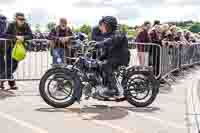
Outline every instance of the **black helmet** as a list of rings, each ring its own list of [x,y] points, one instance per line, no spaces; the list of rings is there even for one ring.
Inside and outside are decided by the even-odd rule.
[[[18,12],[15,14],[15,17],[19,17],[17,16],[24,17],[25,16],[24,13]]]
[[[103,23],[107,25],[109,30],[112,32],[117,30],[118,23],[116,18],[112,16],[106,16],[102,18],[99,22],[99,24]]]

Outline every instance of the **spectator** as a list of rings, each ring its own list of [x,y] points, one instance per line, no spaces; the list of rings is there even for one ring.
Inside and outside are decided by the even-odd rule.
[[[184,33],[180,28],[177,32],[177,33],[175,37],[175,41],[179,43],[180,44],[185,45],[189,45],[189,43],[186,39],[184,35]]]
[[[169,31],[170,31],[172,36],[174,37],[176,35],[177,29],[176,25],[172,25],[169,29]]]
[[[150,42],[149,31],[151,28],[151,23],[147,21],[143,24],[143,25],[140,32],[138,34],[135,41],[141,43],[149,43]]]
[[[167,24],[163,24],[163,26],[162,24],[160,28],[161,36],[161,40],[163,40],[166,36],[166,34],[169,29],[169,25]]]
[[[5,61],[7,69],[7,73],[5,73],[5,77],[4,78],[12,79],[13,78],[13,74],[16,70],[18,65],[18,61],[12,59],[12,50],[14,46],[11,44],[15,44],[16,40],[21,40],[19,41],[26,42],[24,41],[32,39],[32,32],[29,26],[25,21],[25,17],[23,13],[16,13],[15,17],[15,21],[9,24],[5,34],[5,38],[13,40],[12,43],[8,43],[7,45],[6,54],[6,61]],[[10,89],[15,90],[17,90],[18,89],[16,85],[15,81],[9,81]],[[2,88],[3,86],[3,82],[1,82]]]
[[[151,42],[157,44],[161,44],[161,38],[159,37],[161,37],[159,29],[160,29],[160,25],[156,25],[151,29],[150,34],[150,38]]]
[[[194,34],[188,30],[185,30],[184,32],[184,36],[186,40],[190,43],[194,43],[197,42],[198,39],[196,38],[195,34]]]
[[[160,25],[161,24],[159,20],[155,20],[153,26],[158,25]]]
[[[196,43],[198,39],[196,38],[195,34],[190,34],[188,42],[192,43]]]
[[[161,36],[159,30],[160,32],[160,27],[159,25],[155,25],[150,32],[150,34],[151,42],[155,44],[150,47],[149,56],[149,65],[152,66],[153,66],[153,71],[156,76],[159,76],[160,68],[160,49],[159,45],[161,45],[161,38],[160,38]]]
[[[191,34],[192,33],[188,31],[184,31],[184,36],[187,41],[190,41]]]
[[[64,59],[65,55],[67,57],[71,57],[72,55],[71,46],[69,37],[73,35],[72,31],[67,25],[67,20],[65,18],[61,18],[58,26],[52,30],[49,34],[48,39],[52,40],[51,43],[52,48],[53,64],[60,64],[64,63],[65,60]],[[68,63],[70,63],[69,61]]]
[[[0,79],[1,79],[5,78],[3,76],[5,75],[3,75],[5,72],[5,63],[4,59],[5,51],[5,41],[0,41]],[[7,21],[7,18],[5,16],[1,15],[0,16],[0,38],[2,38],[4,33],[5,33]],[[0,83],[0,88],[3,88],[3,82]]]
[[[169,29],[165,34],[162,40],[162,42],[173,42],[174,41],[174,37],[175,37],[171,31]]]
[[[140,32],[138,34],[135,41],[139,43],[137,46],[138,52],[139,61],[140,65],[147,65],[148,63],[148,54],[149,48],[144,46],[145,45],[140,43],[149,43],[151,42],[149,34],[149,31],[151,27],[151,23],[147,21],[143,23],[143,25]]]
[[[141,31],[142,27],[140,26],[135,26],[134,28],[136,33],[136,37]],[[135,37],[135,39],[136,39],[136,38]]]

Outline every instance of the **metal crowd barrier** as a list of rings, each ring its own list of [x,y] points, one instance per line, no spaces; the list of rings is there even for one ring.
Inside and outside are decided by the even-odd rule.
[[[150,66],[153,68],[153,72],[157,79],[164,77],[172,72],[197,63],[200,63],[200,44],[182,45],[163,45],[161,46],[157,44],[149,43],[145,43],[129,42],[129,48],[131,53],[131,57],[129,66]],[[36,39],[27,42],[26,49],[27,47],[27,53],[26,57],[23,61],[17,62],[12,60],[11,55],[11,50],[14,45],[13,41],[5,39],[0,39],[0,81],[5,80],[29,81],[36,80],[40,80],[46,71],[51,68],[53,63],[52,50],[52,42],[48,40],[44,39]],[[79,56],[77,55],[81,53],[83,54],[88,47],[81,42],[80,41],[80,45],[84,45],[78,50],[80,53],[75,53],[73,56],[66,52],[70,51],[63,50],[64,64],[69,63],[66,56],[71,56],[68,58]],[[75,49],[71,46],[71,50]]]
[[[150,43],[143,43],[131,42],[130,44],[129,42],[129,47],[131,54],[131,56],[129,66],[151,66],[153,68],[153,72],[157,79],[158,78],[161,76],[161,69],[160,69],[162,65],[161,63],[161,59],[162,51],[161,46],[156,44]]]
[[[160,69],[161,73],[161,77],[162,77],[174,71],[179,69],[180,67],[181,59],[180,54],[181,56],[180,46],[176,45],[163,45],[161,51],[162,51],[161,54],[162,52],[161,57],[161,67]]]
[[[30,46],[31,41],[26,42],[27,45],[24,46],[27,48],[26,58],[22,61],[18,62],[12,59],[12,49],[14,46],[14,41],[6,39],[0,39],[0,81],[5,80],[12,80],[23,81],[28,80],[26,81],[33,80],[37,80],[41,79],[42,75],[51,67],[52,62],[52,58],[48,49],[47,49],[44,51],[36,51],[32,49],[29,49],[28,46]]]
[[[76,57],[80,55],[78,54],[84,53],[85,49],[84,42],[78,41],[76,41],[74,45],[67,47],[66,45],[62,46],[60,45],[55,47],[54,43],[56,42],[45,39],[35,39],[28,41],[26,41],[25,46],[27,51],[26,56],[24,60],[19,62],[14,61],[11,56],[12,50],[15,44],[15,42],[11,40],[5,39],[0,38],[0,81],[14,80],[19,81],[25,81],[40,80],[47,70],[53,67],[59,66],[54,62],[58,62],[60,66],[61,65],[69,64],[73,62]],[[61,58],[56,58],[56,61],[54,57],[60,55],[61,53]],[[83,48],[78,46],[83,45]]]
[[[131,58],[130,65],[137,65],[152,66],[153,68],[153,72],[157,79],[166,77],[167,76],[173,72],[178,71],[186,67],[191,66],[195,64],[199,64],[200,62],[200,43],[195,43],[188,45],[184,44],[184,45],[180,43],[181,44],[163,45],[161,46],[157,44],[147,43],[141,43],[133,42],[135,43],[130,43],[129,46],[131,53]],[[138,62],[139,59],[139,64]]]
[[[193,65],[193,64],[197,64],[200,63],[200,44],[196,43],[194,43],[189,46],[183,47],[182,45],[181,50],[181,60],[182,58],[181,63],[181,68]]]

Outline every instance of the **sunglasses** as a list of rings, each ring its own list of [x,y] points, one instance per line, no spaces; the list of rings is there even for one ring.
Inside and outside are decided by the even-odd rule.
[[[25,21],[25,18],[17,18],[17,20],[21,21]]]
[[[64,24],[60,25],[61,27],[65,28],[66,26],[67,25]]]

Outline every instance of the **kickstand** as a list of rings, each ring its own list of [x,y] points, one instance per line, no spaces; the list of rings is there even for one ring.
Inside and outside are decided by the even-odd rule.
[[[172,74],[171,74],[169,74],[169,78],[173,80],[175,83],[176,79]]]

